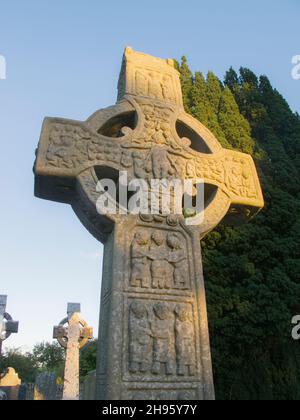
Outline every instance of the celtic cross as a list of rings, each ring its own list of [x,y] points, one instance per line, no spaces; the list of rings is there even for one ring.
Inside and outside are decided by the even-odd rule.
[[[0,355],[1,357],[2,347],[2,342],[9,338],[12,333],[18,333],[19,322],[17,321],[13,321],[13,320],[10,314],[6,312],[7,299],[7,295],[0,295]]]
[[[214,393],[200,240],[222,221],[239,223],[248,221],[264,204],[258,176],[251,156],[231,150],[223,149],[213,134],[199,122],[184,111],[179,75],[172,60],[164,60],[138,53],[127,47],[125,51],[118,87],[118,100],[116,105],[98,111],[84,122],[55,118],[46,118],[43,125],[35,166],[35,193],[37,197],[70,204],[83,224],[97,239],[105,244],[101,304],[96,399],[214,399]],[[141,179],[149,183],[154,179],[203,180],[205,201],[202,222],[191,226],[185,216],[184,208],[181,214],[101,214],[97,209],[99,194],[99,181],[109,178],[117,183],[119,174],[126,171],[129,179]]]
[[[93,337],[93,331],[80,316],[80,304],[69,303],[67,311],[68,317],[62,320],[58,326],[54,327],[53,336],[66,351],[66,355],[64,381],[63,400],[79,400],[79,352]]]

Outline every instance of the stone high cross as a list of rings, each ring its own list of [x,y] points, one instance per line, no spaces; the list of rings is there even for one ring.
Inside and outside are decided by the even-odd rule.
[[[85,123],[57,118],[46,118],[43,125],[35,166],[35,193],[37,197],[70,204],[81,221],[94,236],[105,244],[100,320],[96,399],[167,399],[214,399],[214,391],[201,254],[200,240],[223,220],[236,223],[249,220],[263,205],[263,198],[254,162],[250,156],[230,150],[223,149],[212,133],[184,111],[179,74],[175,68],[173,60],[161,60],[126,48],[118,86],[118,100],[116,105],[96,112]],[[96,209],[98,181],[107,178],[117,181],[120,171],[127,171],[129,179],[138,178],[149,182],[153,179],[203,179],[205,191],[205,205],[204,220],[197,226],[188,226],[183,215],[131,215],[100,215]]]
[[[2,348],[2,343],[13,333],[18,333],[19,322],[17,321],[13,321],[11,316],[6,312],[7,299],[7,295],[0,295],[0,356],[1,358]]]
[[[69,303],[67,311],[68,317],[62,320],[58,327],[54,327],[53,338],[57,339],[61,346],[66,349],[66,355],[64,379],[63,400],[79,400],[79,352],[93,337],[93,330],[89,327],[85,321],[81,319],[80,312],[80,304],[73,303]],[[68,324],[67,327],[64,325]]]

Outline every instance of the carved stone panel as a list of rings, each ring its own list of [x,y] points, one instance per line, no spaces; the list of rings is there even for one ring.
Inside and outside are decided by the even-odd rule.
[[[134,234],[130,249],[130,276],[129,287],[134,288],[151,289],[152,291],[173,290],[190,290],[190,271],[187,252],[188,248],[186,240],[182,233],[165,230],[154,230],[150,228],[138,228]]]
[[[188,380],[193,380],[198,371],[196,360],[196,344],[195,321],[194,309],[192,303],[178,302],[163,300],[133,299],[128,299],[128,334],[126,333],[128,340],[128,365],[126,369],[125,377],[131,380],[155,381],[158,379],[161,381],[175,381],[185,376]]]

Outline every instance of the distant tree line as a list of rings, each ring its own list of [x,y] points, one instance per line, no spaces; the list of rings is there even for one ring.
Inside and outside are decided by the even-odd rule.
[[[57,342],[50,343],[46,342],[42,342],[35,345],[32,351],[23,353],[20,349],[10,349],[3,354],[0,358],[0,373],[3,373],[8,367],[12,367],[15,369],[23,383],[35,383],[36,376],[40,373],[45,372],[49,372],[56,373],[57,377],[63,379],[64,374],[65,352]],[[96,364],[96,341],[94,340],[84,349],[80,352],[80,374],[82,381],[89,371],[95,370]]]

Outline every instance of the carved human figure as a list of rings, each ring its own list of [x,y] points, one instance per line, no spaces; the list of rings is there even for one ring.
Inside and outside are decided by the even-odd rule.
[[[155,288],[165,289],[169,289],[172,287],[173,269],[171,265],[169,264],[168,259],[169,256],[166,247],[165,235],[161,231],[156,231],[151,235],[152,243],[150,249],[149,258],[152,260],[151,267],[152,287]]]
[[[236,165],[231,165],[231,168],[228,164],[229,168],[229,169],[226,175],[226,185],[237,195],[239,195],[242,184],[242,169],[240,165],[239,164],[239,159],[235,159],[233,160],[235,164]]]
[[[172,375],[176,373],[175,339],[174,334],[174,316],[172,310],[167,302],[160,302],[153,305],[154,316],[151,326],[153,337],[153,357],[152,374],[158,374],[162,373],[162,367],[167,375]]]
[[[144,72],[140,71],[137,71],[136,74],[136,86],[137,94],[141,96],[146,96],[148,93],[148,82],[149,80],[147,76]]]
[[[171,79],[167,77],[163,77],[162,86],[162,90],[164,99],[168,101],[172,101],[174,100],[174,96],[173,91],[171,84]]]
[[[187,254],[181,239],[176,233],[170,233],[167,237],[167,243],[171,251],[170,250],[168,261],[173,265],[174,269],[174,287],[179,289],[183,289],[188,288],[188,282],[189,276],[187,264]]]
[[[154,179],[159,179],[157,180],[165,179],[169,179],[170,177],[171,176],[175,174],[175,171],[172,165],[172,162],[169,156],[168,152],[165,148],[157,146],[152,149],[151,160],[152,158],[152,166]]]
[[[187,162],[186,169],[186,176],[189,178],[194,178],[195,176],[195,166],[194,161],[190,160]]]
[[[151,168],[149,168],[149,164],[145,158],[144,159],[143,153],[139,152],[133,152],[134,166],[135,177],[146,180],[150,181],[151,177]]]
[[[131,275],[131,279],[130,283],[132,287],[138,287],[149,288],[151,284],[150,261],[148,259],[150,243],[150,239],[148,234],[143,231],[138,231],[135,235],[132,243],[131,250],[131,263],[132,267]]]
[[[132,154],[131,151],[124,150],[122,153],[121,162],[122,165],[127,168],[131,167],[133,164]]]
[[[241,193],[245,196],[251,198],[255,197],[255,188],[253,185],[253,181],[251,175],[250,175],[248,166],[245,161],[242,159],[239,161],[241,162],[242,182]]]
[[[156,74],[152,72],[150,73],[149,74],[150,78],[149,79],[149,85],[148,92],[150,97],[157,99],[161,99],[163,98],[162,94],[162,90],[161,83]]]
[[[177,370],[178,375],[187,375],[194,376],[196,368],[195,343],[195,334],[193,321],[193,317],[191,309],[188,305],[178,305],[175,309],[176,318],[175,323],[175,344],[176,348]]]
[[[130,334],[129,355],[129,371],[132,373],[144,373],[150,370],[151,363],[152,337],[148,316],[148,312],[146,306],[139,302],[133,302],[130,307],[129,334]]]

